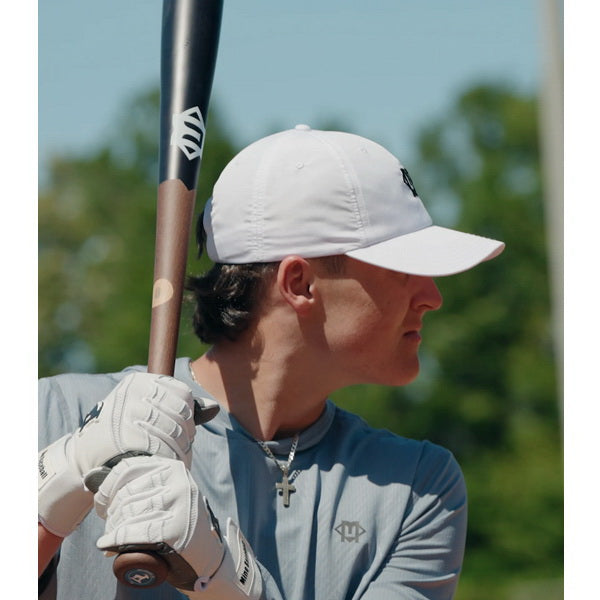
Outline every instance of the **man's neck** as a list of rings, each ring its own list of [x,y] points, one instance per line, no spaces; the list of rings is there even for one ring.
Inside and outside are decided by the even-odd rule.
[[[310,374],[303,368],[300,360],[291,353],[287,355],[281,351],[271,354],[263,348],[258,351],[237,343],[225,343],[214,347],[190,364],[197,381],[257,440],[269,440],[290,437],[308,427],[318,419],[325,409],[327,390],[319,392],[314,373]]]

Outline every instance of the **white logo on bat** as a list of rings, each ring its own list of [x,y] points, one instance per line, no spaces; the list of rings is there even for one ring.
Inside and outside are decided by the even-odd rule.
[[[205,124],[201,112],[197,106],[172,115],[172,131],[170,140],[170,144],[178,147],[186,156],[190,160],[201,157],[202,153],[205,134]]]

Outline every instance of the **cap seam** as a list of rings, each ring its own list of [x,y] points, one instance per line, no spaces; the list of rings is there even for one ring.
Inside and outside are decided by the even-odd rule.
[[[253,200],[250,213],[250,217],[252,221],[252,225],[250,229],[254,231],[254,236],[250,241],[250,245],[252,249],[252,259],[247,262],[262,262],[265,256],[264,241],[264,219],[266,188],[268,177],[275,153],[275,148],[279,144],[274,144],[265,151],[256,172],[252,195]]]
[[[364,200],[361,186],[356,176],[356,172],[352,169],[352,178],[346,163],[350,163],[337,147],[322,136],[321,136],[313,129],[309,133],[315,137],[329,149],[340,165],[345,178],[349,185],[352,202],[352,211],[355,227],[362,239],[361,244],[364,244],[367,239],[365,228],[369,225],[368,215],[365,223],[364,215],[359,206],[359,195],[363,201],[362,204],[364,207]]]

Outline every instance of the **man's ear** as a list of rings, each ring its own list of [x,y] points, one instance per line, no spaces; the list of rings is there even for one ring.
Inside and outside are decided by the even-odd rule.
[[[280,263],[277,275],[277,283],[278,289],[283,299],[293,308],[298,312],[304,312],[309,309],[314,302],[313,291],[313,286],[315,279],[315,275],[312,264],[305,259],[298,256],[292,255],[284,258]]]

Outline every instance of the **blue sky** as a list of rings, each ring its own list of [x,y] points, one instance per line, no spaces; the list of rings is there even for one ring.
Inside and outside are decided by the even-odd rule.
[[[377,140],[406,161],[413,151],[415,130],[449,106],[458,92],[476,80],[505,80],[526,91],[536,90],[540,79],[540,4],[538,0],[485,1],[477,0],[304,0],[300,3],[283,0],[226,0],[212,100],[219,107],[236,145],[245,145],[273,128],[287,128],[299,123],[317,124],[333,117],[356,132]],[[38,4],[38,80],[40,176],[50,155],[90,149],[106,139],[124,103],[135,94],[159,81],[161,0],[51,0]]]

